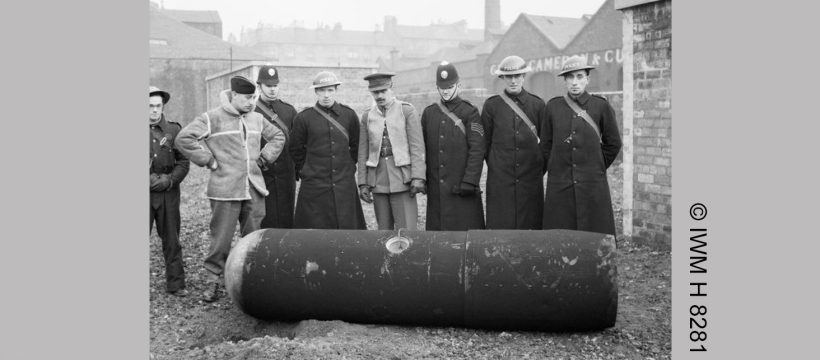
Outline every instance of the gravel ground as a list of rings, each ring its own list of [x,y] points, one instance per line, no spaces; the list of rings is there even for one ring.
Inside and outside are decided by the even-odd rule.
[[[209,305],[201,301],[199,296],[204,290],[205,272],[201,265],[208,248],[208,226],[210,210],[204,194],[207,171],[194,165],[183,184],[181,237],[189,295],[186,299],[169,296],[164,289],[164,268],[159,238],[152,232],[150,239],[150,359],[463,359],[669,359],[671,350],[671,258],[669,253],[655,251],[619,237],[618,279],[619,283],[619,306],[616,326],[603,331],[580,333],[500,332],[460,328],[441,328],[356,324],[339,321],[307,320],[295,323],[260,321],[241,313],[227,297]],[[609,171],[618,232],[621,233],[621,168],[617,165]],[[372,206],[364,206],[369,228],[375,228]],[[420,213],[424,213],[426,199],[423,195],[419,201]]]

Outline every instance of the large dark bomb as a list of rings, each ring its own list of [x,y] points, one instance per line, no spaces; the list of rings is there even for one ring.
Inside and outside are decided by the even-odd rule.
[[[611,235],[567,230],[528,231],[520,230],[479,230],[459,232],[263,229],[243,237],[232,250],[225,267],[226,288],[232,299],[246,313],[259,319],[291,321],[310,319],[371,323],[435,326],[454,326],[492,329],[554,331],[577,331],[602,329],[615,325],[617,309],[617,272],[615,262],[615,240]]]

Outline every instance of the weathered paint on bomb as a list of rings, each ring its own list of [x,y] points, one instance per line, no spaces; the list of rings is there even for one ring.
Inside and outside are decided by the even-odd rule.
[[[265,229],[244,237],[231,253],[226,266],[226,287],[237,305],[248,314],[267,320],[336,319],[353,322],[476,327],[481,328],[538,330],[544,331],[601,329],[614,325],[617,308],[617,273],[614,263],[614,238],[608,235],[563,230],[531,231],[401,232],[408,242],[406,248],[391,252],[384,246],[398,234],[387,231],[281,230]],[[227,273],[238,270],[240,275]]]

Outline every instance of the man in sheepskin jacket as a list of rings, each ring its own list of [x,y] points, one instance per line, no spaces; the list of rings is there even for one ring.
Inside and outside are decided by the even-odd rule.
[[[281,153],[285,143],[285,135],[281,130],[264,119],[261,114],[253,111],[256,100],[256,85],[242,76],[235,76],[231,78],[231,91],[222,93],[222,106],[210,110],[195,119],[180,132],[176,140],[177,147],[195,164],[211,170],[206,195],[210,201],[212,212],[210,227],[211,246],[204,265],[211,277],[203,299],[209,303],[221,297],[221,277],[238,220],[242,237],[258,229],[265,214],[264,197],[268,195],[261,169],[274,162]],[[267,141],[265,147],[260,149],[261,138]]]

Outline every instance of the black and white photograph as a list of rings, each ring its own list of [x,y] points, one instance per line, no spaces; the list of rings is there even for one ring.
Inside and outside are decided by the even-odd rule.
[[[416,1],[308,2],[304,5],[266,1],[159,1],[150,1],[149,123],[150,127],[150,358],[155,359],[508,359],[669,359],[671,350],[671,33],[671,1]]]
[[[127,1],[80,0],[68,2],[12,2],[3,21],[4,136],[2,147],[4,244],[0,266],[0,359],[653,359],[812,359],[820,312],[816,282],[818,178],[815,160],[818,126],[810,111],[820,78],[813,64],[818,21],[808,2],[699,2],[660,0],[367,0],[355,1],[169,0]],[[675,25],[675,175],[672,181],[672,21]],[[149,178],[145,182],[145,92],[148,88]],[[148,234],[143,218],[149,207]]]

